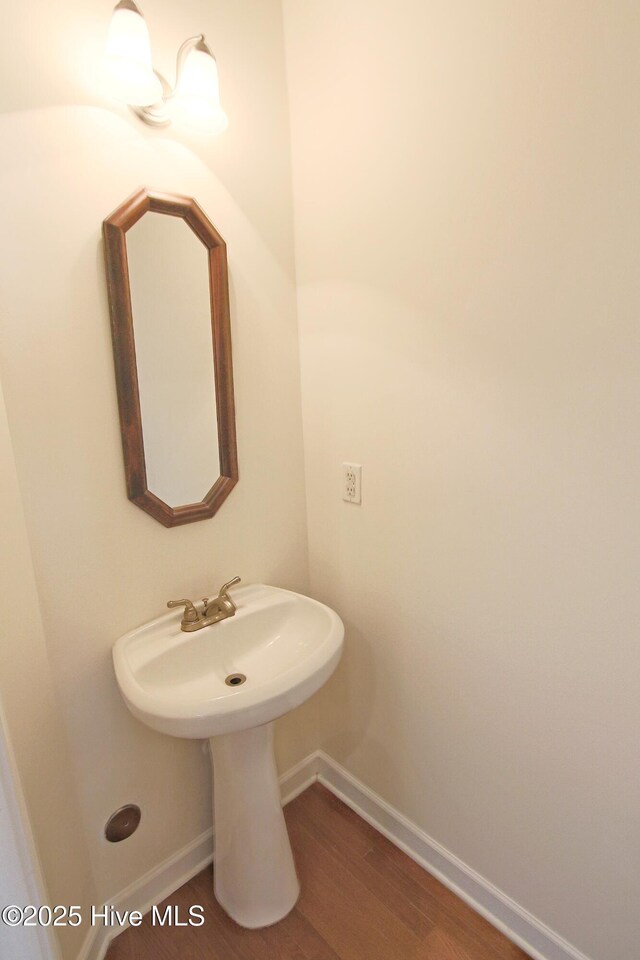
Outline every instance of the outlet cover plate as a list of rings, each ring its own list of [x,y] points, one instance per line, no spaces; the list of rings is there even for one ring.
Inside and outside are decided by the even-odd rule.
[[[342,499],[346,502],[361,504],[361,491],[362,465],[351,463],[343,463],[342,486]]]

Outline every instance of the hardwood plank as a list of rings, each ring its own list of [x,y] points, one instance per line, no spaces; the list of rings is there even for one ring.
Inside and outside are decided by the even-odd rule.
[[[478,951],[483,946],[490,949],[491,960],[529,960],[526,954],[486,920],[439,881],[381,835],[379,841],[366,858],[370,864],[403,892],[404,896],[433,921],[435,925],[477,945]]]
[[[142,926],[129,928],[115,938],[110,945],[107,955],[108,960],[150,960],[175,960],[178,942],[169,942],[167,931],[152,927],[146,921]]]
[[[296,907],[277,927],[285,928],[296,944],[302,949],[305,960],[339,960],[341,959]]]
[[[302,794],[285,807],[285,818],[302,814],[309,820],[313,821],[318,834],[327,845],[340,848],[343,853],[356,857],[362,857],[372,849],[380,835],[377,831],[320,783],[315,783]]]
[[[429,960],[476,960],[478,954],[472,951],[467,947],[454,937],[439,928],[435,928],[428,942],[428,954]],[[484,954],[489,958],[490,954]]]
[[[349,870],[344,868],[343,861],[313,837],[295,818],[290,818],[289,827],[303,890],[297,908],[320,933],[342,960],[396,960],[400,957],[411,960],[420,956],[422,941],[406,927],[402,921]]]
[[[391,882],[368,862],[367,857],[370,853],[368,833],[363,830],[361,834],[363,842],[361,856],[354,856],[345,850],[338,821],[343,818],[343,811],[347,810],[357,820],[357,824],[347,823],[347,831],[352,835],[361,829],[359,825],[372,829],[343,804],[338,812],[330,804],[319,811],[318,804],[300,805],[287,812],[287,821],[289,825],[296,822],[309,832],[332,853],[342,870],[347,870],[362,884],[415,935],[422,940],[433,930],[434,923],[424,912],[419,910],[398,885]],[[325,799],[322,794],[317,797],[319,805],[324,805]],[[329,792],[321,788],[326,795],[332,796]]]

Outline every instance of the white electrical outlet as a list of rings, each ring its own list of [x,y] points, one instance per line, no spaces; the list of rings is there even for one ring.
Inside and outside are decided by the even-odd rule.
[[[358,464],[347,463],[343,463],[343,479],[342,484],[343,492],[342,497],[344,501],[359,504],[361,503],[361,488],[362,466]]]

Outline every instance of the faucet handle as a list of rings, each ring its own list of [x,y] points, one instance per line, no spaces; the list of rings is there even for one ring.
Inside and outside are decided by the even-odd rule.
[[[181,600],[171,600],[167,602],[167,607],[171,608],[178,606],[184,606],[185,609],[182,621],[184,623],[195,623],[199,618],[198,613],[192,601],[188,599],[183,599]]]
[[[241,582],[241,579],[238,575],[231,580],[223,585],[220,589],[218,593],[218,598],[225,597],[229,588]]]

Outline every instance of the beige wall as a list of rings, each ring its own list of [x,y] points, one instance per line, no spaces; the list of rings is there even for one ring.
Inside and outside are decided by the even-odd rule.
[[[111,645],[121,633],[162,612],[169,597],[203,596],[232,575],[303,590],[308,586],[289,164],[289,141],[280,6],[277,0],[242,0],[232,3],[145,1],[144,8],[159,68],[172,78],[175,52],[183,38],[203,30],[217,53],[229,131],[220,138],[187,138],[147,128],[96,92],[95,78],[112,4],[33,0],[4,10],[0,64],[0,216],[4,250],[0,262],[0,366],[47,647],[36,652],[34,667],[46,671],[58,690],[73,766],[81,822],[73,818],[79,862],[68,869],[74,878],[64,903],[85,893],[101,903],[210,826],[209,765],[200,743],[175,740],[153,733],[129,716],[117,691],[110,658]],[[100,235],[102,219],[139,186],[194,195],[228,242],[240,482],[215,519],[168,530],[126,500]],[[10,696],[6,702],[8,724],[22,742],[25,766],[33,768],[39,755],[51,758],[57,729],[39,722],[40,709],[21,661],[11,650],[23,640],[6,635],[1,644]],[[290,765],[310,749],[314,702],[282,726],[279,749],[282,765]],[[140,804],[144,816],[138,833],[127,843],[109,846],[101,835],[107,815],[126,801]],[[24,790],[35,821],[47,787],[46,775],[31,768]],[[44,846],[62,843],[52,809]],[[46,874],[51,890],[62,890],[53,859]],[[85,888],[89,859],[96,888]]]
[[[24,515],[2,393],[0,388],[0,502],[3,506],[0,542],[0,577],[4,601],[0,639],[0,704],[1,738],[9,740],[14,765],[4,765],[4,775],[13,773],[18,780],[14,788],[17,797],[27,801],[25,819],[30,825],[36,852],[35,883],[39,886],[41,870],[45,879],[49,904],[77,904],[86,911],[96,899],[64,726],[60,714],[60,705],[50,668]],[[11,872],[11,837],[5,834],[1,842],[4,905],[20,900],[20,887]],[[74,958],[87,931],[64,926],[57,930],[66,956]],[[14,823],[17,844],[20,824]],[[25,947],[31,943],[26,936]]]
[[[312,591],[340,611],[349,626],[344,667],[324,698],[324,745],[332,755],[446,847],[595,960],[633,960],[637,955],[640,682],[639,489],[640,374],[638,252],[640,248],[640,25],[637,2],[452,0],[284,1],[291,107]],[[340,463],[346,460],[363,463],[362,507],[340,502]]]

